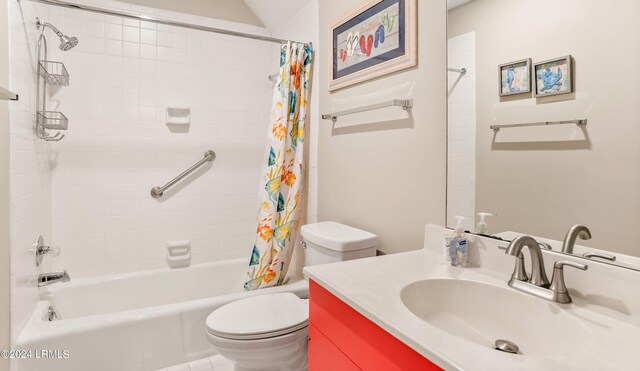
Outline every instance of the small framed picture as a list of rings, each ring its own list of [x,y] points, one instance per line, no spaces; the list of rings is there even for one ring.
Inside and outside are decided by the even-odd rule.
[[[536,63],[534,66],[535,86],[534,96],[537,98],[547,96],[570,93],[573,92],[572,77],[572,58],[571,55]]]
[[[499,65],[500,96],[505,96],[526,93],[531,93],[531,59],[524,59],[517,61]]]

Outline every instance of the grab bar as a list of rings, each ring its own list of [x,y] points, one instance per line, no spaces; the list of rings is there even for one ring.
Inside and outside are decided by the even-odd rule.
[[[204,158],[170,181],[161,187],[156,187],[152,188],[150,193],[153,198],[158,198],[162,197],[164,192],[168,189],[197,169],[207,162],[214,160],[216,156],[214,150],[210,150],[204,153]]]

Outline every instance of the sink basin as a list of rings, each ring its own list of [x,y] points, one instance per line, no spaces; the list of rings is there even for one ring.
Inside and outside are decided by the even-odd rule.
[[[562,357],[583,354],[592,337],[590,330],[570,311],[570,306],[551,303],[519,292],[507,286],[501,287],[474,281],[454,279],[429,279],[411,283],[401,290],[401,300],[410,311],[422,320],[448,333],[493,350],[497,339],[505,339],[519,345],[519,354],[542,357]]]

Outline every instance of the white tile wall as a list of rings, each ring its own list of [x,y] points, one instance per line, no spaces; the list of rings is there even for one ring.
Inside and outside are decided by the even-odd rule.
[[[466,68],[467,72],[462,76],[455,72],[448,72],[449,95],[448,100],[448,170],[447,193],[447,225],[454,228],[457,224],[456,215],[461,215],[465,217],[465,229],[474,230],[475,220],[475,142],[476,120],[475,33],[471,32],[448,39],[448,66],[452,68]]]
[[[49,151],[49,145],[35,138],[32,129],[35,116],[35,49],[37,34],[34,21],[40,7],[33,3],[9,1],[10,77],[10,88],[19,93],[20,101],[10,103],[10,215],[11,295],[11,340],[15,342],[31,312],[37,300],[36,276],[38,272],[35,266],[31,248],[38,235],[43,235],[46,241],[51,241],[51,208],[50,183],[51,157]],[[50,268],[44,265],[40,270]]]
[[[32,3],[10,1],[11,87],[20,93],[21,101],[11,104],[11,222],[12,323],[13,341],[17,338],[37,299],[34,281],[37,272],[27,251],[38,234],[43,234],[47,242],[61,246],[62,254],[54,259],[47,257],[40,272],[67,269],[72,278],[166,267],[164,243],[169,240],[191,240],[192,263],[248,256],[254,235],[259,177],[264,155],[273,85],[266,77],[278,68],[278,53],[273,44]],[[34,21],[36,16],[57,26],[66,33],[80,38],[80,45],[68,52],[58,51],[56,35],[47,31],[50,59],[64,62],[71,75],[70,86],[51,89],[49,108],[62,110],[69,119],[69,129],[64,141],[48,144],[35,139],[32,130],[35,102],[35,44],[38,34]],[[159,10],[106,0],[82,0],[90,4],[251,33],[270,34],[267,30],[258,27]],[[216,150],[216,160],[156,201],[149,196],[151,187],[162,185],[201,158],[207,149]],[[190,106],[192,122],[188,129],[167,126],[164,122],[166,106]],[[313,196],[309,209],[315,220],[315,126],[312,120],[310,192]],[[316,117],[317,97],[316,93],[311,115]],[[317,33],[317,25],[309,28]]]
[[[64,252],[52,262],[56,269],[68,269],[72,278],[166,267],[165,241],[191,240],[192,263],[248,256],[255,230],[257,188],[263,157],[273,87],[265,78],[278,62],[270,44],[216,34],[51,7],[47,16],[65,32],[79,37],[80,45],[68,52],[54,51],[55,58],[64,62],[71,74],[71,86],[58,89],[52,100],[70,119],[67,138],[50,148],[54,158],[51,184],[53,240]],[[159,200],[149,197],[150,189],[165,183],[199,160],[209,148],[218,154],[213,164],[194,174]],[[266,34],[266,30],[234,23],[164,12],[163,16],[223,28]],[[192,121],[188,128],[166,126],[164,108],[168,106],[190,106]],[[157,13],[152,9],[144,9],[145,13]]]

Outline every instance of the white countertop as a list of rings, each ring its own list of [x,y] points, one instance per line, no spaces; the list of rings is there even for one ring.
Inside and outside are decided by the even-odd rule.
[[[414,315],[401,301],[401,290],[412,282],[435,278],[470,280],[506,288],[518,292],[507,285],[513,266],[514,258],[498,252],[497,245],[502,242],[482,240],[477,241],[473,261],[476,268],[454,268],[445,263],[441,246],[397,254],[331,264],[305,267],[304,274],[407,345],[442,368],[449,370],[625,370],[639,369],[640,361],[640,322],[636,308],[637,301],[623,304],[608,304],[609,298],[587,302],[596,294],[584,293],[583,282],[579,286],[583,295],[574,295],[574,303],[565,305],[548,302],[549,306],[559,306],[553,310],[562,310],[588,324],[588,330],[593,336],[576,346],[584,349],[584,355],[579,357],[559,356],[537,357],[520,354],[503,353],[450,334]],[[431,229],[431,245],[441,240],[445,229],[427,226],[427,230]],[[640,282],[640,272],[623,272],[623,274],[635,274],[630,281],[631,286]],[[567,285],[569,289],[578,276],[567,274]],[[591,263],[597,265],[592,271],[602,271],[601,264]],[[522,321],[528,321],[527,313],[522,313]],[[494,270],[495,266],[504,266],[504,270]],[[638,296],[637,285],[633,295]],[[562,336],[562,334],[549,334],[549,336]],[[546,264],[549,272],[551,261]]]

